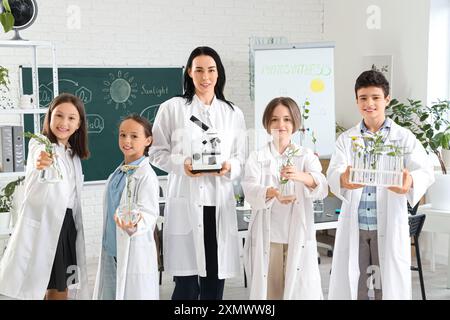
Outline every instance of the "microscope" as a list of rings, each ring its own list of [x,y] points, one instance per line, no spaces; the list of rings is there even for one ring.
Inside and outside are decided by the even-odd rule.
[[[222,167],[221,152],[220,145],[221,141],[216,131],[212,130],[204,123],[194,116],[191,116],[190,121],[194,122],[198,126],[203,130],[203,134],[200,139],[194,139],[192,142],[192,148],[191,150],[192,154],[192,173],[209,172],[220,172]]]

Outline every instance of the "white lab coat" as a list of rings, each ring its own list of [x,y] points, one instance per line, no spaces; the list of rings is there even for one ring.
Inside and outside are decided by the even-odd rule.
[[[159,183],[156,175],[149,162],[147,157],[139,164],[139,168],[131,175],[131,190],[135,190],[132,196],[132,202],[139,208],[142,218],[138,223],[136,232],[131,236],[120,228],[116,227],[117,255],[116,300],[159,300],[159,291],[157,253],[156,245],[154,239],[154,231],[159,213],[159,205],[158,201],[159,193]],[[107,254],[102,246],[95,285],[93,299],[100,299],[103,295],[101,282],[108,281],[105,271],[105,267],[102,262],[103,255]],[[105,189],[103,205],[103,232],[105,232],[107,214],[106,210],[107,192],[107,187],[112,174],[105,185]],[[122,193],[120,205],[126,204],[127,191],[126,187]]]
[[[404,159],[405,166],[413,177],[413,187],[405,196],[393,192],[384,187],[377,187],[377,219],[378,249],[381,274],[382,299],[411,299],[411,255],[409,231],[407,201],[413,206],[417,203],[434,181],[434,173],[433,168],[422,145],[409,130],[403,128],[393,122],[385,143],[393,143],[404,147],[407,153]],[[337,139],[335,152],[332,157],[327,172],[327,176],[331,191],[343,201],[338,223],[334,249],[328,299],[357,299],[358,283],[360,273],[359,266],[359,237],[358,208],[363,188],[349,190],[340,188],[340,176],[351,163],[352,155],[352,136],[361,137],[359,124],[345,132]]]
[[[317,246],[315,234],[313,204],[313,200],[326,198],[328,191],[328,187],[325,176],[321,172],[322,168],[318,157],[309,149],[297,146],[300,151],[294,158],[294,164],[297,169],[311,174],[317,186],[312,190],[300,182],[295,182],[295,189],[296,199],[292,207],[288,243],[288,248],[285,277],[284,300],[303,299],[323,299],[317,255]],[[250,285],[250,299],[258,300],[267,299],[267,280],[270,251],[270,236],[271,208],[276,198],[266,201],[266,192],[268,187],[278,187],[279,168],[277,161],[272,154],[268,144],[261,149],[252,153],[246,163],[245,174],[242,184],[246,201],[253,207],[244,248],[244,258],[245,268]]]
[[[189,177],[184,173],[184,160],[191,157],[190,151],[192,137],[201,133],[201,129],[189,120],[192,114],[201,119],[196,112],[196,105],[202,102],[195,95],[191,104],[186,104],[185,99],[179,97],[173,98],[161,104],[153,126],[153,137],[154,141],[149,155],[151,163],[169,173],[167,189],[166,204],[164,214],[164,231],[163,235],[164,251],[164,269],[170,274],[178,276],[198,275],[206,278],[205,253],[203,235],[203,207],[199,202],[202,192],[202,186],[199,178]],[[218,133],[221,140],[221,150],[223,158],[231,164],[231,172],[221,177],[215,177],[216,189],[216,229],[218,252],[218,279],[232,278],[240,273],[239,252],[239,243],[234,194],[232,180],[240,176],[245,156],[245,124],[242,111],[235,105],[233,111],[229,105],[215,97],[210,107],[215,109],[210,118],[212,126]]]
[[[69,185],[67,181],[69,175],[64,165],[60,166],[64,180],[54,184],[44,183],[38,183],[38,177],[41,171],[34,168],[38,156],[44,147],[32,138],[29,144],[28,165],[26,171],[24,202],[22,204],[19,217],[0,265],[0,294],[19,299],[31,299],[42,300],[45,295],[49,281],[61,228],[63,223],[69,199]],[[75,169],[76,185],[76,198],[73,213],[77,233],[76,242],[77,272],[79,283],[69,286],[68,296],[72,299],[89,299],[89,294],[86,269],[85,246],[81,207],[81,192],[83,181],[82,169],[79,157],[75,155],[73,159]],[[56,147],[57,156],[63,157],[63,148]]]

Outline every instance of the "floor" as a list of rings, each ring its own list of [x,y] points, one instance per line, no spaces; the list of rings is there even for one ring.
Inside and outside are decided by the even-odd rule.
[[[450,289],[446,289],[446,274],[447,270],[446,265],[436,264],[436,271],[432,273],[428,261],[425,261],[423,265],[424,273],[424,277],[427,299],[433,300],[450,300]],[[244,286],[244,276],[230,279],[225,281],[224,300],[248,300],[248,291]],[[327,300],[329,280],[329,274],[331,267],[331,258],[326,256],[326,250],[322,251],[320,268],[322,279],[322,285],[324,297]],[[160,299],[170,299],[174,287],[172,278],[163,272],[162,284],[160,287]],[[412,272],[413,286],[413,300],[420,300],[421,296],[418,272]],[[90,261],[88,268],[89,272],[89,276],[90,288],[92,288],[95,280],[95,276],[97,261]]]
[[[423,265],[424,273],[424,277],[427,299],[434,300],[450,300],[450,289],[446,289],[447,265],[436,264],[436,272],[431,272],[429,263],[426,260]],[[244,285],[243,275],[241,277],[225,280],[224,300],[248,300],[248,292]],[[326,256],[326,250],[320,250],[325,252],[321,255],[321,261],[320,268],[322,279],[322,286],[325,300],[328,294],[329,274],[331,266],[331,258]],[[171,277],[163,272],[163,280],[160,289],[160,299],[170,299],[174,287]],[[97,259],[90,259],[88,262],[88,268],[89,286],[92,292],[97,269]],[[418,272],[412,272],[413,282],[413,300],[421,300],[421,295],[419,281]],[[0,295],[0,300],[6,300],[10,298]]]

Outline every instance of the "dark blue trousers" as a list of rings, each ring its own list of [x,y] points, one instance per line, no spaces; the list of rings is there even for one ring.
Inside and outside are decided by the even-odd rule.
[[[174,276],[175,288],[172,296],[172,300],[201,300],[222,300],[225,280],[223,279],[218,279],[218,269],[217,246],[216,228],[215,207],[211,206],[204,206],[203,213],[204,241],[207,277],[199,277],[198,275],[186,276]]]

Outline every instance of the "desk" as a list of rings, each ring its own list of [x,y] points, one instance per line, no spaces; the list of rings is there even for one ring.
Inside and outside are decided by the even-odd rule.
[[[431,266],[433,273],[435,269],[434,250],[434,242],[433,244],[434,233],[445,233],[450,235],[450,211],[444,211],[432,209],[430,204],[427,204],[419,206],[418,211],[420,213],[425,213],[426,217],[422,231],[432,232],[432,253]],[[448,255],[447,278],[447,288],[450,289],[450,236],[449,238]]]
[[[335,211],[336,209],[340,209],[342,201],[335,197],[328,197],[324,199],[324,211],[319,213],[320,212],[314,212],[314,224],[316,231],[320,230],[335,229],[337,228],[337,222],[339,215]],[[237,207],[236,209],[238,221],[238,230],[240,235],[245,238],[247,232],[249,220],[251,213],[251,209],[247,204],[243,207]],[[329,250],[334,249],[330,246],[325,244],[318,243],[319,246],[327,248]]]
[[[314,225],[317,231],[319,230],[336,229],[337,225],[337,221],[339,216],[335,211],[337,209],[341,207],[341,200],[333,196],[330,196],[324,199],[324,212],[314,212]],[[251,213],[251,208],[246,201],[243,207],[236,207],[237,220],[238,224],[238,231],[241,238],[244,239],[246,236],[248,228],[248,225]],[[158,227],[164,221],[163,218],[164,213],[165,199],[159,199],[160,212],[160,216],[158,220]],[[329,250],[333,249],[331,246],[321,243],[317,245],[327,248]]]

